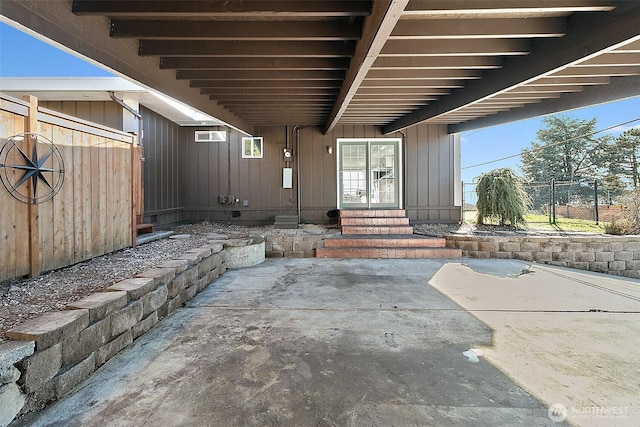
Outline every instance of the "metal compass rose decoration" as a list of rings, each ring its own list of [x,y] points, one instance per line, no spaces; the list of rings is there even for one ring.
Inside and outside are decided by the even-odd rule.
[[[51,200],[61,189],[64,178],[64,166],[63,159],[59,151],[50,140],[43,136],[33,133],[25,133],[9,137],[0,150],[0,180],[9,193],[20,202],[31,204],[39,204]]]

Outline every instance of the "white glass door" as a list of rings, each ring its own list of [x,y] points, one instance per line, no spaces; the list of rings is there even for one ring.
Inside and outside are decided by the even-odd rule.
[[[394,208],[400,207],[400,140],[392,139],[351,140],[343,139],[338,141],[338,178],[339,184],[338,205],[340,209],[361,209]]]

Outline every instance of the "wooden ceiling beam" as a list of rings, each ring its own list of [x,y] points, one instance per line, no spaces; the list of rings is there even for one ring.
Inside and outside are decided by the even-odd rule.
[[[196,70],[202,69],[219,70],[346,70],[349,65],[349,58],[345,57],[335,58],[324,58],[302,57],[291,58],[287,57],[249,57],[241,58],[219,57],[215,58],[209,57],[160,57],[160,69],[167,69]]]
[[[440,79],[476,79],[481,77],[481,72],[474,70],[459,70],[461,69],[447,70],[442,69],[434,70],[425,70],[423,69],[409,70],[371,69],[367,75],[366,79],[375,79],[382,80],[387,79],[391,80],[402,79],[411,79],[424,80],[429,79],[433,80]]]
[[[412,41],[400,40],[389,40],[380,53],[380,57],[424,56],[498,56],[527,55],[529,52],[529,44],[527,40],[517,39],[499,39],[477,40],[450,40],[446,43],[436,40],[416,40]]]
[[[317,0],[295,1],[260,0],[230,1],[213,1],[191,0],[174,1],[118,0],[74,0],[72,4],[72,12],[77,15],[107,15],[111,17],[181,17],[257,17],[277,18],[290,17],[296,18],[303,17],[339,17],[368,16],[370,5],[369,1],[333,1]]]
[[[409,70],[424,69],[481,69],[479,70],[500,68],[502,65],[502,60],[496,57],[484,56],[408,56],[406,57],[379,57],[375,60],[371,70],[401,70],[405,69]]]
[[[371,10],[371,15],[364,19],[361,39],[357,43],[352,59],[336,103],[324,127],[324,135],[334,128],[349,105],[351,100],[358,90],[378,55],[381,51],[403,12],[410,0],[379,0],[372,3]]]
[[[160,56],[167,57],[172,56],[217,57],[278,57],[289,58],[293,57],[312,58],[322,58],[349,57],[353,56],[354,42],[291,41],[284,42],[266,41],[203,41],[199,40],[191,41],[169,40],[140,40],[138,52],[140,56]]]
[[[389,125],[383,126],[383,133],[388,134],[462,108],[467,105],[477,103],[513,88],[539,80],[541,76],[548,76],[573,64],[617,48],[640,37],[637,32],[640,27],[640,2],[616,2],[617,8],[605,14],[574,14],[569,17],[567,26],[569,30],[564,38],[556,39],[537,39],[532,42],[530,55],[508,58],[503,68],[493,70],[480,80],[469,81],[462,90],[458,90],[437,102],[415,111]],[[555,77],[555,81],[563,79]],[[480,40],[468,40],[471,42]]]
[[[267,21],[259,21],[255,22],[194,20],[190,21],[174,20],[112,20],[110,28],[111,37],[118,38],[134,38],[148,40],[153,39],[176,40],[251,40],[274,41],[303,41],[307,40],[330,41],[357,40],[360,35],[359,25],[350,22],[345,18],[340,20],[310,21],[288,21],[275,23]]]
[[[422,20],[401,20],[391,34],[389,40],[440,40],[463,39],[489,39],[555,37],[560,37],[564,35],[565,28],[564,19],[560,18],[501,19],[490,18],[488,19],[439,19],[426,22]]]
[[[258,88],[271,89],[277,88],[278,89],[339,89],[341,86],[341,80],[309,80],[311,81],[297,80],[282,81],[278,80],[251,80],[247,81],[243,80],[190,80],[190,87],[199,88],[219,88],[221,89],[234,87],[253,90]]]
[[[176,75],[177,80],[188,79],[217,80],[341,80],[344,76],[344,71],[312,70],[248,70],[177,70]]]

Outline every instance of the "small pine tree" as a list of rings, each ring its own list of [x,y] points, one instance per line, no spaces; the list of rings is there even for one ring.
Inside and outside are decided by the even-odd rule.
[[[478,211],[477,224],[483,224],[484,219],[497,219],[501,225],[509,224],[514,227],[518,224],[522,224],[526,223],[525,218],[530,202],[530,198],[522,188],[520,180],[511,169],[507,168],[493,170],[482,174],[477,185],[476,190],[478,196],[477,207]]]

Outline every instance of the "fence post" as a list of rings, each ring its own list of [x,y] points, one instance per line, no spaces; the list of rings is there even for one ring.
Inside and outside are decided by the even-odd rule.
[[[41,254],[39,224],[39,206],[33,202],[28,205],[29,229],[29,277],[35,277],[41,274]],[[38,127],[38,99],[30,94],[22,98],[29,103],[28,116],[25,121],[25,133],[30,133],[37,134],[39,130]],[[26,138],[27,142],[27,154],[31,155],[34,145],[38,143],[30,135]],[[34,200],[36,196],[34,186],[28,181],[29,191]]]
[[[551,192],[552,210],[551,208],[552,216],[552,224],[556,224],[557,219],[556,204],[556,184],[555,179],[554,177],[551,181]]]
[[[598,184],[597,179],[594,179],[594,193],[595,213],[595,219],[596,225],[599,225],[599,212],[598,191]]]

